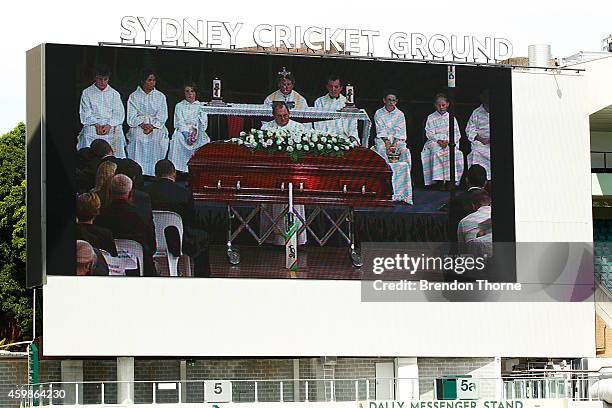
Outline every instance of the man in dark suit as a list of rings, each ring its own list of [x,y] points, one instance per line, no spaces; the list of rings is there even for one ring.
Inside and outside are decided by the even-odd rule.
[[[95,223],[111,230],[115,238],[133,240],[140,243],[143,247],[144,257],[144,276],[157,276],[152,256],[156,250],[156,243],[154,226],[145,223],[132,202],[132,181],[127,175],[115,175],[111,182],[111,204],[96,218]]]
[[[142,168],[135,160],[125,158],[127,159],[119,159],[117,162],[117,167],[116,174],[123,174],[129,177],[132,181],[132,203],[143,220],[146,223],[154,227],[152,216],[152,209],[151,200],[148,193],[144,191],[144,183],[143,179]]]
[[[102,139],[95,139],[90,146],[80,149],[77,153],[77,176],[76,178],[78,191],[82,192],[89,191],[95,186],[95,180],[98,168],[101,162],[108,160],[117,163],[119,159],[115,158],[112,148],[108,142]]]
[[[208,254],[208,237],[206,232],[196,227],[192,194],[188,189],[176,183],[176,171],[173,163],[169,160],[164,159],[157,162],[155,168],[155,181],[145,188],[150,197],[153,209],[158,210],[171,211],[180,215],[183,221],[184,233],[182,249],[187,254],[194,259],[195,275],[199,277],[210,277]],[[178,245],[180,241],[176,229],[168,229],[165,233],[170,251],[174,254],[180,253]]]
[[[486,170],[481,165],[475,164],[468,169],[467,180],[468,190],[457,195],[449,203],[449,229],[448,231],[449,241],[453,242],[457,242],[457,228],[460,221],[465,217],[475,211],[473,206],[470,192],[474,190],[484,189],[487,183],[487,177]]]

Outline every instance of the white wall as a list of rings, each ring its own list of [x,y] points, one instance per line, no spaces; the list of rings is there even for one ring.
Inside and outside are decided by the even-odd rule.
[[[573,65],[572,68],[585,69],[585,87],[584,85],[585,95],[584,100],[581,101],[585,109],[589,115],[598,111],[612,104],[612,82],[610,79],[610,72],[612,72],[612,53],[609,57],[599,59],[594,61]]]
[[[586,74],[560,74],[515,71],[513,75],[513,117],[516,240],[523,242],[592,242],[592,218],[589,115],[584,102]]]
[[[129,356],[311,356],[324,355],[347,356],[421,356],[444,357],[533,356],[595,356],[593,303],[433,303],[421,302],[399,303],[367,303],[360,300],[360,282],[352,281],[201,279],[78,277],[49,276],[44,291],[44,351],[46,355]]]

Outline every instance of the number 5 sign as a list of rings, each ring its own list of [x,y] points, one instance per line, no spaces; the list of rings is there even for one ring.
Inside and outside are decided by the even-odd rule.
[[[474,400],[479,398],[479,380],[472,378],[457,378],[457,399],[464,400]]]
[[[232,392],[232,385],[230,381],[213,381],[204,381],[204,392],[205,402],[211,402],[220,403],[231,402]]]

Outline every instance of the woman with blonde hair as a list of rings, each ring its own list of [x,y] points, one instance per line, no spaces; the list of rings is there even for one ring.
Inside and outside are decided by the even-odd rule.
[[[92,192],[95,192],[99,196],[101,205],[101,209],[106,208],[110,203],[110,189],[111,181],[117,169],[117,164],[111,161],[103,161],[99,166],[97,171],[96,178],[95,186]]]

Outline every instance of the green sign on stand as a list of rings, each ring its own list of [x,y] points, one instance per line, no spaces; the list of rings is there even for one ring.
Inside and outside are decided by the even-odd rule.
[[[478,399],[478,381],[471,378],[471,375],[453,375],[449,376],[444,376],[435,380],[436,399],[441,400],[474,399]]]
[[[28,381],[33,392],[36,385],[39,381],[39,367],[38,348],[36,344],[30,343],[28,350]],[[35,407],[39,405],[39,399],[34,399],[33,403]]]

